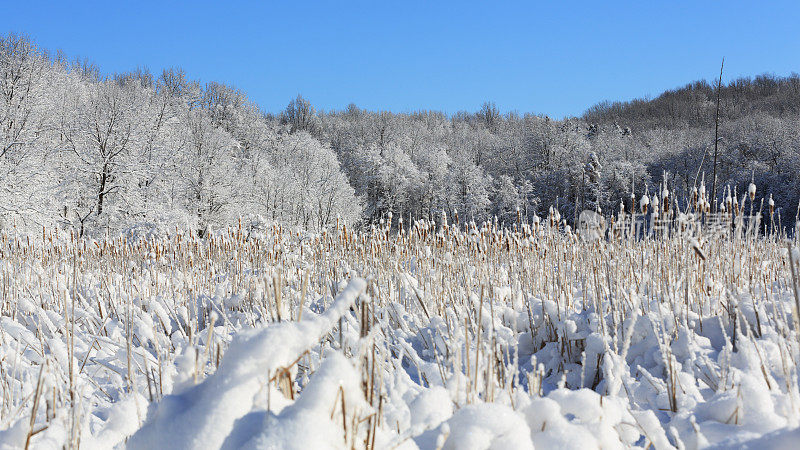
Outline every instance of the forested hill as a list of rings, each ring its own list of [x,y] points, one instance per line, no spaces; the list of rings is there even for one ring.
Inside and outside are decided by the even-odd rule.
[[[603,102],[589,108],[581,118],[588,123],[620,123],[637,130],[656,128],[681,128],[689,126],[712,126],[714,121],[716,104],[716,83],[710,84],[706,81],[696,81],[680,88],[666,91],[654,99],[638,99],[627,102]],[[720,115],[723,120],[735,120],[748,115],[760,113],[775,117],[790,117],[800,115],[800,75],[795,73],[788,77],[780,77],[768,74],[759,75],[754,78],[740,78],[727,82],[723,81],[720,91],[721,108]]]
[[[144,69],[108,75],[86,61],[72,61],[41,48],[26,36],[0,36],[0,226],[59,225],[85,234],[189,227],[201,231],[244,220],[323,229],[339,220],[358,226],[384,219],[440,218],[443,213],[462,222],[494,219],[505,223],[542,216],[555,207],[569,223],[582,209],[598,209],[607,214],[618,211],[622,200],[628,209],[630,200],[666,187],[678,206],[704,177],[709,190],[713,161],[715,90],[706,83],[695,83],[652,100],[594,106],[582,117],[556,121],[540,115],[503,112],[487,102],[477,112],[448,115],[433,111],[398,113],[366,111],[352,105],[339,112],[316,111],[312,103],[298,95],[282,112],[264,113],[245,93],[229,85],[193,81],[179,68],[153,74]],[[800,121],[797,78],[759,77],[727,83],[720,94],[722,103],[716,197],[744,191],[753,179],[760,199],[772,196],[783,219],[794,218],[800,196]]]

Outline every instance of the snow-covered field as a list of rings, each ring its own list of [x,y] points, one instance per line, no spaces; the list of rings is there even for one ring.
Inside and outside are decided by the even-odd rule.
[[[379,228],[356,233],[341,227],[318,236],[276,227],[253,229],[247,226],[221,231],[204,241],[181,233],[157,237],[78,241],[62,232],[43,230],[29,234],[5,230],[0,238],[0,448],[239,448],[585,448],[742,446],[748,440],[750,448],[781,448],[800,440],[797,313],[789,258],[799,256],[796,242],[711,230],[682,221],[671,237],[623,238],[587,241],[543,224],[513,232],[488,225],[465,230],[419,222],[410,230]]]

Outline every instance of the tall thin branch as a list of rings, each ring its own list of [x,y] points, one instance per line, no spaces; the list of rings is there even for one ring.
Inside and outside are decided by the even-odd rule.
[[[717,172],[718,148],[719,136],[718,137],[720,117],[720,105],[721,85],[724,63],[724,56],[721,65],[717,88],[716,110],[715,121],[714,159],[712,187],[711,193],[713,197],[714,207],[716,211],[716,206],[717,198],[716,194]]]

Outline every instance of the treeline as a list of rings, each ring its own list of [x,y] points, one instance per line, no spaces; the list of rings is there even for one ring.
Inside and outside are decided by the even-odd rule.
[[[0,39],[0,215],[7,224],[59,224],[83,232],[125,231],[133,227],[190,227],[203,234],[208,228],[233,223],[242,217],[249,220],[257,217],[318,230],[338,220],[357,222],[361,216],[360,202],[349,184],[332,149],[305,132],[295,132],[267,117],[239,90],[216,83],[201,84],[188,79],[181,69],[168,69],[156,77],[144,70],[104,77],[91,63],[67,61],[61,54],[50,55],[22,36],[10,35]]]
[[[589,123],[627,123],[636,131],[656,128],[682,128],[694,126],[713,126],[715,117],[716,87],[705,81],[696,81],[678,89],[666,91],[654,99],[638,99],[628,102],[602,102],[588,109],[582,118]],[[788,77],[779,77],[769,74],[758,75],[754,78],[740,78],[721,85],[720,93],[721,105],[721,117],[723,121],[737,120],[752,114],[763,113],[777,117],[797,117],[800,112],[800,75],[795,73]]]
[[[554,206],[568,222],[584,209],[618,211],[621,200],[627,206],[632,193],[638,197],[664,183],[680,202],[705,178],[707,189],[711,187],[715,88],[702,81],[649,100],[596,105],[582,117],[559,120],[532,114],[502,113],[490,102],[474,113],[445,114],[432,111],[399,114],[361,110],[354,105],[335,112],[318,111],[299,95],[279,114],[264,113],[239,90],[222,84],[193,82],[178,68],[154,76],[144,69],[106,77],[92,64],[67,61],[61,54],[48,54],[26,38],[9,34],[0,41],[1,98],[0,103],[0,214],[6,223],[57,223],[84,232],[118,231],[137,226],[157,227],[188,226],[200,230],[254,217],[319,230],[339,220],[365,226],[392,215],[394,219],[439,218],[443,212],[461,221],[494,219],[507,223],[546,214]],[[727,186],[742,191],[753,179],[761,196],[771,196],[784,217],[794,216],[800,193],[800,141],[797,78],[760,77],[731,82],[722,87],[722,118],[717,198]]]
[[[630,197],[652,193],[664,184],[684,209],[694,188],[705,182],[706,191],[712,188],[715,101],[717,92],[703,81],[652,100],[594,106],[582,117],[556,121],[540,115],[499,112],[490,102],[475,113],[459,113],[449,117],[433,111],[402,114],[367,112],[351,106],[344,112],[307,114],[314,119],[293,125],[297,129],[306,129],[336,151],[358,195],[365,199],[365,217],[376,221],[388,211],[405,216],[419,217],[443,210],[463,218],[481,220],[494,217],[507,223],[516,220],[517,207],[525,218],[546,214],[553,205],[569,223],[583,209],[598,209],[607,214],[618,211],[621,203],[630,211]],[[716,198],[721,200],[727,193],[742,196],[751,182],[756,185],[759,198],[772,198],[785,223],[795,217],[800,196],[800,102],[797,76],[778,78],[764,75],[751,80],[739,79],[721,87],[721,118]],[[290,103],[291,111],[302,99]]]

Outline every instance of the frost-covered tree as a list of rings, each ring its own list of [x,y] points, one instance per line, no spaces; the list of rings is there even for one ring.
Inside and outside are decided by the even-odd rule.
[[[457,213],[466,220],[482,221],[488,218],[487,213],[490,206],[490,191],[492,178],[488,175],[465,154],[456,154],[453,158],[452,169],[449,182],[452,187],[449,209]]]
[[[604,189],[602,185],[602,175],[601,171],[602,167],[596,152],[590,152],[588,158],[587,162],[584,167],[584,177],[585,181],[584,190],[584,209],[588,209],[597,212],[602,212],[602,208],[604,200]]]
[[[299,94],[295,99],[291,100],[281,116],[281,123],[288,125],[292,132],[303,131],[314,132],[316,121],[315,111],[311,103]]]
[[[65,180],[70,192],[69,199],[75,218],[83,225],[87,219],[105,226],[117,226],[132,209],[127,204],[131,188],[137,181],[137,152],[142,151],[141,133],[144,122],[142,114],[146,100],[142,91],[130,77],[119,76],[101,82],[88,84],[75,100],[73,117],[62,124],[61,132],[70,176]]]
[[[0,219],[6,218],[27,221],[46,222],[47,213],[40,207],[47,201],[50,193],[37,182],[48,178],[47,158],[50,146],[53,110],[54,90],[51,83],[59,78],[40,49],[27,39],[19,35],[11,34],[7,36],[0,36]]]
[[[181,158],[177,169],[182,182],[180,191],[187,211],[195,220],[195,226],[201,236],[211,227],[223,225],[229,219],[231,211],[227,208],[232,202],[231,184],[236,175],[233,157],[233,153],[236,143],[226,131],[213,126],[211,119],[203,109],[196,109],[186,112],[184,122],[184,141],[181,146]]]
[[[279,213],[284,217],[290,217],[293,223],[307,228],[320,229],[335,223],[337,217],[349,222],[355,222],[361,214],[361,206],[346,178],[341,172],[335,153],[304,131],[283,137],[277,144],[273,158],[274,172],[284,175],[274,183],[278,188],[275,194],[275,203],[280,208]]]
[[[513,179],[507,175],[502,175],[495,180],[493,189],[494,193],[494,200],[492,203],[492,214],[502,222],[509,224],[517,223],[517,212],[521,210],[524,205],[519,191]]]

